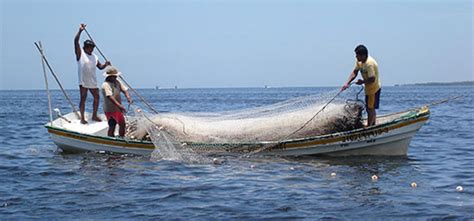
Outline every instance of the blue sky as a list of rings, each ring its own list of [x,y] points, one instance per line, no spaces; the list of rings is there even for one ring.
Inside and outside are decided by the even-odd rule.
[[[178,0],[168,1],[122,0],[117,1],[83,0],[79,1],[41,0],[0,0],[0,48],[1,52],[0,75],[0,89],[42,89],[44,86],[40,58],[32,42],[42,40],[47,56],[66,88],[77,88],[77,68],[73,47],[73,39],[80,23],[85,23],[97,44],[114,65],[121,69],[126,79],[136,88],[169,87],[260,87],[264,85],[277,86],[341,86],[354,66],[354,47],[361,43],[367,45],[370,54],[378,61],[382,85],[424,82],[443,82],[473,80],[473,23],[473,1],[452,0],[434,1],[402,1],[284,0]],[[102,81],[102,74],[98,71],[98,81]],[[87,38],[84,32],[80,43]]]

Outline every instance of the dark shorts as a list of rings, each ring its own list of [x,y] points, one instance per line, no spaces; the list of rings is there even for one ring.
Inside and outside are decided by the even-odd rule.
[[[379,108],[379,104],[380,98],[381,89],[380,89],[374,94],[370,95],[366,95],[365,100],[367,110],[368,109],[377,109]]]

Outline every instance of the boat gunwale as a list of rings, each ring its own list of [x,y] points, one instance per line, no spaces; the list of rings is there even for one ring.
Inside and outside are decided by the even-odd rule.
[[[356,135],[361,133],[379,129],[395,125],[403,123],[417,120],[427,116],[429,117],[430,113],[429,109],[427,106],[416,108],[403,111],[382,116],[379,118],[386,117],[404,113],[409,113],[416,110],[416,115],[404,118],[401,117],[384,123],[375,125],[368,127],[364,127],[352,130],[333,133],[331,134],[317,135],[319,136],[300,138],[294,139],[281,142],[283,144],[287,144],[299,142],[304,142],[311,141],[328,139],[341,137],[349,135],[351,136]]]

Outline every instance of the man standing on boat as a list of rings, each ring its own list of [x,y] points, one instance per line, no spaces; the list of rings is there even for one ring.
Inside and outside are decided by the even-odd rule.
[[[121,73],[114,67],[110,66],[104,74],[106,78],[102,86],[102,92],[104,99],[103,107],[108,123],[109,127],[107,135],[113,137],[117,123],[119,126],[119,136],[124,137],[125,133],[125,125],[126,127],[125,119],[123,114],[127,110],[122,106],[120,92],[123,92],[129,103],[133,102],[132,101],[127,89],[117,78]]]
[[[85,124],[89,123],[85,120],[84,111],[85,113],[85,104],[87,96],[87,92],[90,91],[94,98],[93,105],[93,111],[92,120],[101,122],[101,119],[97,115],[98,108],[99,104],[99,92],[97,84],[96,73],[96,67],[102,71],[106,66],[110,65],[110,61],[106,61],[103,65],[99,61],[97,55],[92,53],[95,47],[94,41],[88,40],[84,41],[83,47],[81,50],[79,42],[80,36],[86,25],[81,23],[79,29],[74,39],[76,59],[78,63],[79,89],[80,87],[80,101],[79,108],[80,106],[81,123]]]
[[[341,88],[341,92],[347,89],[352,81],[357,77],[359,71],[360,71],[363,79],[360,79],[355,83],[359,85],[364,84],[366,97],[365,98],[366,107],[368,115],[368,122],[367,126],[375,125],[376,121],[376,111],[379,107],[379,103],[381,90],[381,86],[379,76],[378,65],[374,58],[368,55],[368,49],[363,45],[359,45],[355,48],[356,60],[355,67],[349,76],[349,78],[345,85]]]

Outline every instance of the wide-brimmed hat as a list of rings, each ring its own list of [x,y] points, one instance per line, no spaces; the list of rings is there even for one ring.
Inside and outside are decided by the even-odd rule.
[[[121,75],[122,73],[116,68],[112,66],[109,66],[105,69],[107,70],[103,73],[104,77],[108,77],[113,76],[117,77]]]

